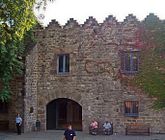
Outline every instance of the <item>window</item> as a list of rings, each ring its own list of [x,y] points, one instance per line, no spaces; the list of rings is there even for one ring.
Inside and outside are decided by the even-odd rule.
[[[5,102],[0,101],[0,113],[7,113],[8,111],[8,104]]]
[[[122,51],[121,54],[121,71],[124,73],[137,73],[139,68],[139,51]]]
[[[137,117],[139,113],[138,112],[139,102],[137,101],[125,101],[124,105],[125,107],[125,114],[126,116]]]
[[[61,74],[68,73],[69,71],[69,54],[61,54],[59,55],[58,56],[58,73]]]

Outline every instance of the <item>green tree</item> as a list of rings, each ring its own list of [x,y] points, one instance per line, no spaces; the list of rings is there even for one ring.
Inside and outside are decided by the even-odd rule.
[[[45,8],[46,6],[47,0],[36,0],[38,1],[32,0],[1,0],[0,5],[0,83],[2,87],[0,91],[0,100],[5,101],[7,101],[10,97],[11,93],[10,86],[10,82],[15,75],[23,73],[22,72],[23,66],[22,55],[24,51],[24,38],[28,30],[29,31],[37,22],[37,20],[34,14],[34,6],[39,9],[41,8]],[[53,0],[48,0],[51,1]]]
[[[144,42],[144,46],[148,46],[144,48],[141,55],[140,71],[138,75],[134,78],[135,83],[145,91],[149,95],[157,98],[154,105],[157,109],[164,108],[165,106],[165,24],[163,21],[159,20],[159,18],[152,14],[151,14],[142,22],[144,29],[143,38]]]

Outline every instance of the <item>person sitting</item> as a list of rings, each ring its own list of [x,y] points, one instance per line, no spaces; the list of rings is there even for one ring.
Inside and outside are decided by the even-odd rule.
[[[98,131],[98,122],[95,120],[93,120],[90,125],[90,132],[91,134],[96,135]]]
[[[105,135],[110,135],[110,134],[112,127],[111,123],[107,121],[103,124],[103,131]]]

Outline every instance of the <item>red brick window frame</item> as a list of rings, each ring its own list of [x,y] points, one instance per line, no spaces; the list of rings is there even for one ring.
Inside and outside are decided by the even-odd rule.
[[[121,64],[121,68],[120,68],[122,73],[127,74],[136,74],[139,70],[139,61],[140,51],[138,50],[122,50],[121,52],[120,50]]]
[[[124,104],[124,109],[125,113],[124,111],[125,115],[125,116],[132,117],[138,117],[139,115],[139,102],[137,101],[125,101]]]

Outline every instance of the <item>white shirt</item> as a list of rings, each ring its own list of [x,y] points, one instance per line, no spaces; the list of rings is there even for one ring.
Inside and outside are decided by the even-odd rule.
[[[110,129],[111,128],[111,124],[108,122],[109,123],[104,123],[103,127],[106,129]]]
[[[22,118],[20,117],[16,117],[16,123],[22,123]]]

